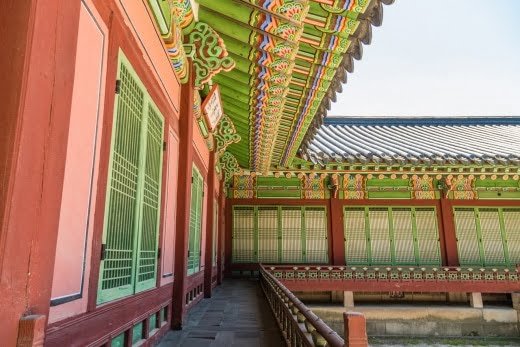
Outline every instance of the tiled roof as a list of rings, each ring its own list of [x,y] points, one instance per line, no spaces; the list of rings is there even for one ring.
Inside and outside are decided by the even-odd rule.
[[[321,164],[334,162],[353,163],[378,163],[390,165],[520,165],[520,117],[482,118],[332,118],[327,118],[312,140],[307,142],[300,150],[300,154],[304,159]]]

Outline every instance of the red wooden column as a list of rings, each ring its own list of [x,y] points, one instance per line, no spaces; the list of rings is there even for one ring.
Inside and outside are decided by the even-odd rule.
[[[224,275],[231,275],[232,250],[232,205],[229,200],[226,200],[225,207],[225,224],[224,241],[225,239],[224,246],[224,258],[225,264]]]
[[[193,134],[194,118],[193,111],[194,89],[194,74],[192,62],[190,60],[189,65],[189,80],[186,84],[182,85],[179,127],[179,163],[177,200],[175,257],[174,276],[172,329],[181,329],[185,313],[185,292],[187,272],[188,243],[189,239],[188,235],[189,231],[191,194],[191,183],[193,159]]]
[[[215,221],[214,219],[215,183],[215,151],[210,152],[209,165],[207,180],[208,184],[208,195],[209,193],[207,208],[206,238],[205,248],[204,285],[204,297],[209,298],[211,297],[212,287],[212,275],[213,261],[212,257],[213,243],[213,229]]]
[[[443,239],[441,236],[441,241],[444,239],[445,258],[443,260],[443,264],[447,266],[458,266],[459,264],[458,254],[457,247],[457,242],[455,230],[455,225],[453,211],[453,205],[450,200],[444,197],[441,197],[440,202],[440,212],[439,214],[442,221],[442,225]]]
[[[80,2],[64,0],[31,1],[3,0],[0,4],[0,32],[4,41],[0,58],[0,101],[2,105],[0,147],[0,307],[2,321],[0,328],[0,341],[3,346],[16,346],[18,341],[28,344],[43,341],[43,327],[48,316],[57,239],[74,78],[80,7]]]
[[[344,239],[342,202],[339,198],[335,197],[331,194],[329,205],[329,211],[330,209],[329,218],[329,224],[330,230],[331,242],[329,242],[332,257],[331,257],[333,265],[345,265],[345,254]]]
[[[222,180],[220,187],[220,193],[219,200],[220,198],[219,207],[219,211],[217,211],[219,216],[218,220],[219,224],[218,227],[218,231],[217,262],[217,283],[221,284],[223,280],[224,261],[225,241],[225,235],[226,231],[225,227],[230,221],[226,220],[225,210],[226,208],[226,199],[224,187],[225,183]]]

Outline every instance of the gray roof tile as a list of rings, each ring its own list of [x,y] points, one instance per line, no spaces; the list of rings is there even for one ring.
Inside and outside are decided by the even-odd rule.
[[[520,165],[520,117],[455,118],[347,118],[331,117],[327,118],[312,140],[306,141],[300,152],[303,158],[319,164],[334,162],[359,163],[377,163],[393,165],[415,164],[440,165]]]

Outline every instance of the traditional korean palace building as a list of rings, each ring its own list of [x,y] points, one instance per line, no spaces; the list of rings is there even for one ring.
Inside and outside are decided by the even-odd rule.
[[[154,346],[169,330],[184,328],[188,313],[232,277],[257,277],[282,337],[289,345],[343,345],[343,339],[305,307],[294,293],[304,300],[326,293],[332,299],[340,293],[346,307],[378,295],[381,301],[416,295],[412,301],[452,301],[455,296],[477,308],[494,299],[520,310],[520,118],[324,118],[371,37],[372,26],[381,26],[383,7],[393,0],[2,0],[0,7],[0,31],[3,41],[0,69],[2,113],[0,120],[0,345],[5,346]],[[363,315],[346,317],[346,344],[365,330]]]

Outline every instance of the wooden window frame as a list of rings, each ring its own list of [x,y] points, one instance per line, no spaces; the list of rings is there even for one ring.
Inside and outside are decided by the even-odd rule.
[[[510,254],[509,237],[507,233],[505,222],[504,211],[512,210],[520,213],[520,207],[508,206],[489,206],[485,205],[473,206],[458,205],[453,207],[454,223],[457,245],[457,249],[459,256],[459,261],[462,266],[498,266],[505,267],[516,266],[518,263],[512,260],[513,256]],[[496,210],[500,229],[500,234],[502,242],[502,253],[504,258],[504,262],[498,262],[488,261],[487,256],[485,253],[485,247],[482,235],[483,228],[480,216],[482,210]],[[457,225],[457,211],[464,210],[471,211],[474,216],[476,239],[475,241],[478,245],[478,253],[479,261],[465,261],[462,257],[464,251],[459,248],[461,244],[459,242],[459,229]]]
[[[161,208],[162,174],[163,170],[163,155],[162,150],[164,138],[165,119],[154,102],[132,65],[120,49],[117,64],[117,89],[114,106],[112,133],[110,151],[102,241],[102,249],[101,260],[99,264],[99,275],[96,304],[102,304],[157,287],[159,235]],[[122,99],[121,88],[123,82],[121,74],[123,67],[131,80],[134,88],[142,93],[141,118],[139,119],[138,160],[135,169],[135,200],[132,211],[116,211],[120,214],[116,218],[133,219],[131,260],[130,273],[125,273],[125,277],[130,279],[130,283],[103,289],[106,261],[112,261],[117,262],[118,258],[104,258],[110,252],[118,253],[118,248],[110,249],[106,247],[108,238],[117,238],[121,239],[121,235],[110,234],[108,229],[112,211],[111,212],[112,191],[114,183],[114,175],[122,176],[120,172],[114,171],[115,151],[117,138],[118,126],[128,127],[132,124],[118,124],[120,103]],[[155,220],[143,217],[145,206],[150,207],[154,202],[156,211]],[[148,145],[152,146],[153,128],[148,124],[155,121],[159,123],[155,133],[159,137],[155,142],[155,151],[149,151]],[[152,277],[139,282],[139,276],[143,274],[141,268],[148,268],[153,267]],[[141,262],[143,252],[154,253],[147,258],[152,260],[152,265]],[[150,223],[154,223],[151,234],[143,237],[143,230],[148,227]],[[150,250],[143,251],[142,248],[145,243],[152,246]],[[154,170],[157,177],[149,176],[149,170]],[[154,199],[146,194],[151,191],[155,192],[148,194],[155,194]],[[146,165],[155,159],[150,166]]]
[[[275,252],[276,261],[266,263],[287,264],[307,263],[320,264],[328,264],[329,258],[328,212],[326,206],[314,205],[305,206],[283,205],[232,205],[231,237],[232,247],[231,253],[232,255],[232,263],[236,264],[245,263],[256,263],[262,260],[259,256],[260,251],[271,252]],[[235,214],[237,210],[245,211],[250,210],[252,213],[252,239],[248,239],[253,245],[252,253],[250,257],[243,260],[236,258],[236,247],[235,242],[239,240],[235,235]],[[322,250],[323,254],[321,261],[308,262],[309,246],[307,225],[307,212],[313,210],[323,212],[323,238],[325,246]],[[301,257],[299,261],[284,261],[284,252],[290,249],[284,246],[288,240],[284,238],[283,211],[299,211],[300,237],[295,240],[301,244],[300,252]],[[259,211],[276,211],[276,218],[274,222],[276,230],[276,249],[261,249],[259,230]],[[314,238],[319,240],[319,237]]]
[[[390,206],[386,205],[343,205],[343,225],[345,256],[345,260],[346,264],[350,265],[385,266],[383,265],[400,266],[441,265],[442,261],[441,230],[437,218],[437,206],[428,206],[394,205]],[[384,262],[374,261],[373,252],[370,212],[371,211],[380,210],[386,212],[388,227],[388,251],[390,258],[389,262]],[[423,261],[420,252],[420,239],[418,235],[417,218],[417,211],[429,210],[434,214],[432,220],[435,224],[437,240],[435,260]],[[395,236],[396,225],[394,222],[394,212],[401,209],[410,210],[410,230],[412,238],[410,241],[413,243],[413,262],[399,261],[396,248],[396,234]],[[355,261],[349,255],[349,238],[347,226],[349,219],[346,213],[350,211],[356,211],[363,212],[365,243],[365,257],[366,261]]]

